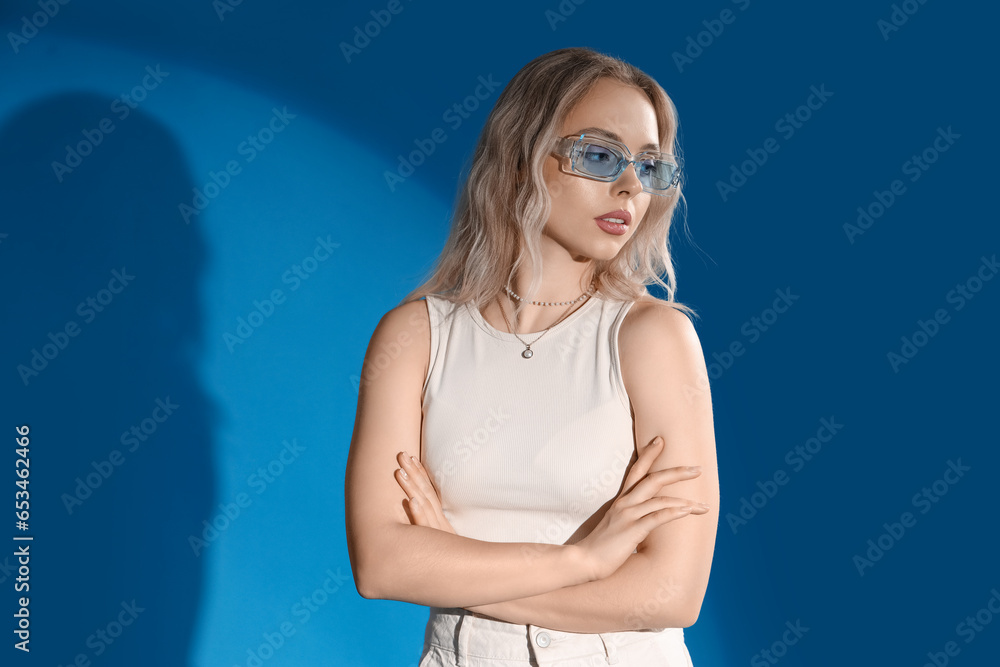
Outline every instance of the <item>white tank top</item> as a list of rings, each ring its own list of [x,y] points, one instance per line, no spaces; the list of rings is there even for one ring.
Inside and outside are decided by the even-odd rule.
[[[566,543],[583,522],[618,493],[635,450],[630,404],[621,375],[617,331],[633,302],[611,301],[595,295],[539,339],[538,332],[520,336],[533,345],[530,360],[520,356],[526,347],[513,334],[493,328],[472,304],[457,305],[437,296],[426,297],[431,326],[429,367],[423,390],[422,461],[440,491],[444,513],[458,535],[493,542]]]

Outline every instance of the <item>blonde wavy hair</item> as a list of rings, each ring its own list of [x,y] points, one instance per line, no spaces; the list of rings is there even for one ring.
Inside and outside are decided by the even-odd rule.
[[[657,118],[661,151],[681,155],[677,139],[678,119],[674,104],[660,85],[643,71],[617,58],[587,48],[577,47],[556,50],[539,56],[523,67],[503,89],[480,134],[467,178],[459,187],[449,237],[427,280],[403,299],[399,305],[434,294],[454,303],[470,303],[481,309],[502,292],[527,254],[536,268],[526,298],[532,299],[541,281],[540,237],[548,219],[551,201],[543,176],[543,167],[567,113],[604,77],[640,89],[649,98]],[[657,283],[665,290],[668,304],[696,318],[694,310],[674,300],[676,280],[669,244],[670,223],[683,196],[681,182],[669,197],[651,196],[652,201],[637,230],[612,260],[593,260],[596,291],[613,300],[633,301],[649,293],[645,285]],[[524,304],[518,302],[514,313],[519,313]],[[528,164],[527,178],[519,177]]]

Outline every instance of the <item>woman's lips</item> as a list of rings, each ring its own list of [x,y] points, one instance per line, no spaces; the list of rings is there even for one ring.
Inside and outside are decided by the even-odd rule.
[[[631,223],[631,215],[628,211],[621,209],[617,209],[598,216],[597,219],[615,219],[627,225]]]
[[[600,218],[595,218],[597,225],[605,232],[615,235],[622,235],[628,232],[628,225],[623,223],[615,222]]]

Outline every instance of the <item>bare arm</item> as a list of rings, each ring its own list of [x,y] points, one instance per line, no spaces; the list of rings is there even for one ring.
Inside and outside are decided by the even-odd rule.
[[[455,607],[483,604],[540,594],[592,580],[592,570],[580,549],[572,545],[542,545],[527,543],[495,543],[468,538],[410,523],[404,506],[407,496],[393,478],[400,450],[419,456],[422,412],[422,389],[428,366],[430,341],[427,305],[419,300],[395,308],[382,318],[372,336],[364,361],[356,418],[345,473],[345,518],[349,555],[356,586],[361,597],[395,600],[430,606]]]
[[[653,471],[680,465],[702,465],[703,473],[695,478],[668,485],[660,493],[708,503],[710,511],[701,515],[694,514],[656,527],[622,566],[610,577],[530,597],[470,609],[513,623],[530,623],[568,632],[607,632],[645,628],[688,627],[696,622],[707,589],[719,517],[720,496],[710,389],[702,350],[693,326],[685,315],[664,304],[652,304],[640,310],[637,303],[623,324],[619,337],[624,379],[634,410],[636,442],[647,443],[660,433],[667,444],[651,467]]]
[[[681,596],[683,590],[678,579],[671,575],[659,577],[647,554],[635,553],[609,577],[539,595],[485,605],[469,606],[470,610],[512,623],[537,625],[560,631],[582,633],[599,633],[672,627],[689,627],[695,621]],[[682,521],[704,521],[707,517],[692,515]]]

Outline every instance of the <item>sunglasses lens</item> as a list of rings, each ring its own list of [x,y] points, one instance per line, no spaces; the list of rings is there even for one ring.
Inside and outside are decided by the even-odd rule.
[[[638,171],[640,179],[644,186],[656,190],[664,190],[668,189],[673,185],[677,172],[677,165],[663,160],[650,159],[642,161],[638,165]]]
[[[599,140],[590,139],[583,142],[577,142],[573,152],[573,169],[583,175],[606,181],[614,180],[620,172],[622,164],[626,159],[620,150],[615,146],[604,143]],[[652,157],[636,161],[636,171],[645,190],[656,191],[666,191],[677,185],[679,178],[679,165],[673,162]]]
[[[615,174],[618,169],[619,163],[624,157],[611,147],[591,142],[582,144],[580,151],[580,157],[576,164],[576,168],[587,174],[600,177],[609,177]]]

